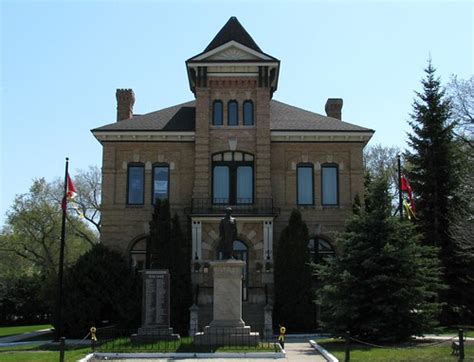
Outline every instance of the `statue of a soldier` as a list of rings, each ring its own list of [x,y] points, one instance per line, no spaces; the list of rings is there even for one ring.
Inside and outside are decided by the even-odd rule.
[[[233,243],[237,236],[236,220],[231,215],[233,209],[229,207],[225,209],[225,217],[221,219],[219,227],[219,237],[220,241],[218,250],[222,252],[222,257],[224,260],[233,258]]]

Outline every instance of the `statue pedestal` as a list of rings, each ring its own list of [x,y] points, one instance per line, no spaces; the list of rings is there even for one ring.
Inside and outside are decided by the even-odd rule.
[[[200,345],[257,345],[260,339],[259,334],[250,331],[250,326],[246,326],[242,318],[242,271],[245,266],[245,262],[238,260],[228,259],[230,260],[214,261],[210,263],[214,275],[213,308],[213,320],[210,325],[205,327],[203,332],[196,333],[194,337],[195,344]]]

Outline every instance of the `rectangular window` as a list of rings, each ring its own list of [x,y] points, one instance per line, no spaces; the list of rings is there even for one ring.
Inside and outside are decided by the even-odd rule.
[[[321,171],[322,169],[322,205],[338,205],[338,170],[336,165],[326,166],[323,165]]]
[[[154,166],[153,171],[153,190],[152,192],[153,198],[152,202],[154,203],[157,199],[163,200],[169,198],[169,168],[166,164],[161,166]]]
[[[127,200],[127,204],[134,205],[139,205],[144,204],[144,165],[133,165],[128,167],[128,185]]]
[[[237,166],[237,204],[253,204],[253,170],[251,166]]]
[[[313,165],[299,165],[297,168],[297,205],[314,205],[314,195],[313,191],[314,187],[313,176]]]
[[[215,166],[213,174],[213,203],[218,204],[225,204],[229,202],[229,166]]]

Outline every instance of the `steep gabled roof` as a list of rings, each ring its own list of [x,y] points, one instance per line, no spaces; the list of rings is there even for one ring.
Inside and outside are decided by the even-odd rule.
[[[240,23],[236,17],[231,17],[228,21],[209,44],[204,51],[204,53],[216,48],[233,40],[239,43],[259,52],[263,52],[245,29]]]
[[[362,127],[333,118],[309,111],[274,100],[270,100],[270,127],[271,131],[336,132],[373,132],[373,130]],[[92,130],[92,132],[99,131],[139,131],[174,132],[190,132],[195,131],[195,101],[191,101],[143,115],[136,115],[132,118],[107,125]]]

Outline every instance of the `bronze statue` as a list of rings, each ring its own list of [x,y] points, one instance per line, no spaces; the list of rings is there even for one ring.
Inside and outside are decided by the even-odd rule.
[[[224,260],[233,258],[233,243],[237,236],[236,220],[231,216],[232,208],[228,207],[225,211],[225,217],[221,219],[219,227],[219,239],[220,237],[219,249],[222,253],[222,258]]]

